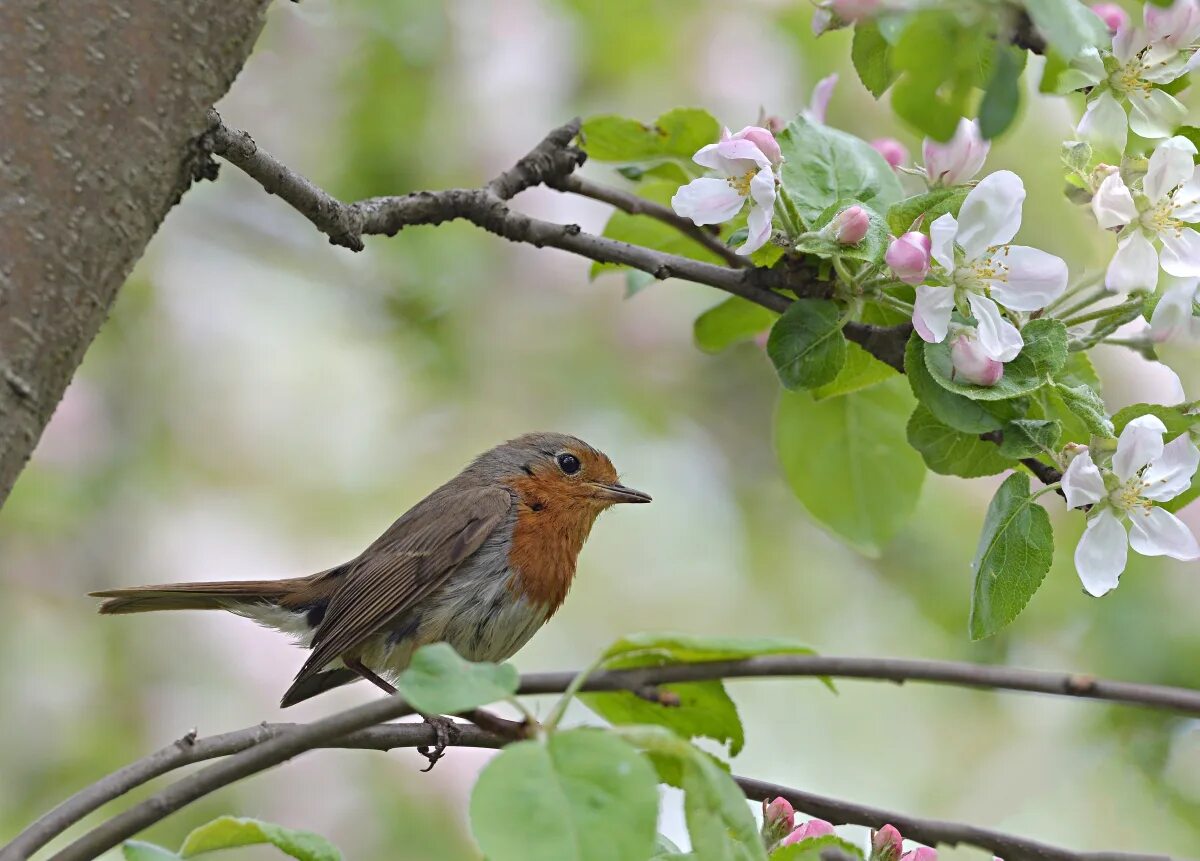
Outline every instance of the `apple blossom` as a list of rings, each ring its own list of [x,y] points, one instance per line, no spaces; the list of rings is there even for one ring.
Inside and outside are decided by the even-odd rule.
[[[952,138],[944,144],[927,137],[923,143],[923,156],[926,173],[932,184],[955,185],[969,181],[981,169],[990,149],[990,143],[983,140],[977,121],[962,118]]]
[[[1117,3],[1108,2],[1092,4],[1090,8],[1106,25],[1112,35],[1122,27],[1129,24],[1129,14]]]
[[[827,229],[837,242],[844,245],[853,245],[861,242],[868,232],[870,225],[870,219],[866,210],[858,205],[852,205],[841,211],[832,219]]]
[[[838,73],[833,73],[819,80],[814,87],[810,99],[810,103],[804,114],[811,120],[821,124],[825,123],[828,105],[839,78]]]
[[[838,17],[847,22],[854,22],[870,16],[877,12],[881,4],[881,0],[831,0],[831,8]]]
[[[982,347],[975,332],[967,329],[952,337],[950,354],[954,377],[976,385],[988,387],[996,385],[1004,375],[1004,363],[990,357]]]
[[[782,797],[778,797],[770,802],[763,801],[763,816],[762,835],[764,843],[769,847],[774,845],[791,831],[794,826],[794,809],[788,800]]]
[[[871,145],[894,170],[908,161],[909,155],[904,145],[894,138],[887,137],[871,140]]]
[[[1086,527],[1074,554],[1076,568],[1085,589],[1093,596],[1100,596],[1116,587],[1127,560],[1127,544],[1144,556],[1166,555],[1184,561],[1200,559],[1200,544],[1181,520],[1155,504],[1168,501],[1189,489],[1200,461],[1200,452],[1187,433],[1164,445],[1165,424],[1151,414],[1130,421],[1122,431],[1109,470],[1096,465],[1087,447],[1080,446],[1063,475],[1062,488],[1069,508],[1091,506]],[[1123,522],[1129,520],[1128,539]]]
[[[1200,34],[1200,13],[1195,0],[1181,0],[1168,10],[1146,8],[1143,27],[1126,22],[1114,35],[1110,54],[1091,47],[1072,60],[1072,68],[1059,79],[1065,89],[1089,89],[1087,109],[1076,128],[1081,137],[1124,152],[1129,128],[1140,136],[1152,139],[1167,138],[1186,117],[1185,106],[1162,87],[1185,75],[1200,63],[1193,43]]]
[[[868,861],[898,861],[903,851],[903,840],[899,831],[893,825],[886,824],[881,828],[871,834],[871,853]]]
[[[692,159],[697,163],[721,175],[699,178],[680,188],[672,198],[672,206],[676,213],[692,220],[696,225],[717,224],[730,220],[738,214],[748,199],[750,203],[747,240],[737,249],[739,254],[750,254],[762,247],[770,237],[776,187],[775,168],[783,161],[778,144],[768,130],[758,127],[747,127],[734,135],[724,128],[720,141],[701,148]]]
[[[1166,289],[1155,307],[1150,319],[1151,339],[1157,343],[1163,343],[1173,341],[1200,341],[1200,278],[1193,277],[1179,282]]]
[[[938,855],[937,850],[929,847],[922,846],[909,851],[902,856],[901,861],[937,861]]]
[[[931,257],[931,241],[928,235],[917,231],[910,231],[897,238],[892,240],[885,255],[885,261],[899,280],[912,285],[921,284],[929,272]]]
[[[785,837],[781,842],[781,846],[790,845],[800,842],[806,839],[832,835],[836,833],[831,823],[820,819],[811,819],[802,824]]]
[[[1003,314],[997,302],[1011,310],[1027,313],[1041,309],[1065,292],[1068,274],[1064,260],[1032,247],[1008,244],[1020,228],[1025,190],[1021,179],[1010,171],[999,171],[984,178],[964,199],[958,219],[947,212],[931,224],[931,252],[935,265],[928,283],[918,286],[912,323],[921,337],[928,342],[945,341],[954,307],[966,305],[977,322],[980,345],[988,356],[1004,363],[1013,360],[1024,345],[1020,332]]]
[[[1169,274],[1181,277],[1200,276],[1200,232],[1186,225],[1200,219],[1200,168],[1192,164],[1197,147],[1185,137],[1175,136],[1159,144],[1149,159],[1148,170],[1142,182],[1142,194],[1135,196],[1118,172],[1111,173],[1102,181],[1091,203],[1097,222],[1104,228],[1123,228],[1114,256],[1108,267],[1105,284],[1111,290],[1123,292],[1135,289],[1153,290],[1157,283],[1159,266]],[[1155,237],[1161,242],[1161,253],[1152,244]]]

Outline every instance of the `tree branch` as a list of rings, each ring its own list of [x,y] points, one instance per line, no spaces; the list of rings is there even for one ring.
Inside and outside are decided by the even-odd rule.
[[[389,697],[307,725],[265,724],[201,740],[190,735],[106,777],[76,794],[36,821],[0,851],[0,861],[20,861],[100,806],[155,778],[183,766],[223,756],[230,758],[192,774],[80,838],[54,857],[53,861],[91,858],[200,797],[310,749],[322,747],[368,747],[378,749],[432,743],[433,733],[422,724],[379,724],[413,712],[400,698]],[[827,676],[893,682],[917,681],[1074,697],[1164,709],[1200,716],[1200,690],[1099,680],[1089,676],[964,663],[882,658],[782,655],[730,661],[672,665],[600,672],[590,675],[581,691],[644,691],[659,684],[727,678]],[[525,695],[561,693],[569,687],[576,672],[526,674],[518,691]],[[492,746],[491,741],[514,737],[505,724],[505,736],[467,725],[459,743],[469,746]],[[842,821],[879,826],[867,816],[878,814],[899,827],[898,816],[844,804]],[[1016,854],[1009,848],[1007,861],[1054,859],[1098,861],[1102,856]],[[945,823],[932,823],[959,831],[921,833],[968,834],[942,842],[961,842],[993,848],[991,844],[975,842],[971,834],[994,834]],[[805,808],[828,819],[821,808]],[[842,804],[823,798],[821,804]],[[913,832],[914,839],[931,842]]]

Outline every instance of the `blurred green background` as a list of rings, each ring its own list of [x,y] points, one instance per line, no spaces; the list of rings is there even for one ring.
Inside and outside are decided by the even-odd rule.
[[[1082,520],[1048,501],[1060,537],[1055,567],[1027,611],[1000,637],[973,645],[966,637],[971,558],[994,480],[928,479],[916,518],[879,560],[859,557],[811,523],[782,481],[772,453],[771,418],[778,385],[762,350],[749,343],[713,358],[692,347],[691,319],[722,296],[701,286],[666,281],[626,301],[620,274],[587,281],[587,260],[512,245],[460,223],[371,240],[361,255],[330,246],[302,218],[227,165],[218,182],[198,185],[170,216],[124,291],[0,519],[0,841],[79,787],[195,728],[205,735],[269,720],[308,720],[378,695],[359,684],[280,713],[275,704],[303,656],[282,637],[234,616],[195,613],[100,619],[87,590],[146,582],[301,575],[344,561],[480,450],[529,429],[575,432],[609,453],[628,482],[655,495],[653,506],[614,510],[597,524],[566,607],[513,661],[522,670],[579,668],[620,634],[651,629],[800,638],[826,653],[993,661],[1200,687],[1200,568],[1132,555],[1120,589],[1099,601],[1084,595],[1070,561]],[[828,122],[869,138],[896,134],[918,156],[919,146],[864,89],[849,68],[849,31],[813,40],[805,1],[365,0],[338,2],[275,3],[256,51],[220,111],[270,151],[341,198],[482,183],[572,115],[611,111],[648,119],[675,105],[703,105],[731,127],[803,109],[816,79],[840,72]],[[811,681],[734,682],[749,741],[735,771],[916,814],[975,822],[1080,849],[1143,850],[1194,856],[1200,843],[1200,730],[1197,723],[1143,711],[1016,695],[845,682],[836,697]],[[189,829],[221,813],[259,817],[328,835],[352,859],[476,859],[465,821],[470,785],[489,754],[455,750],[428,776],[413,752],[317,752],[207,798],[144,835],[174,848]],[[1068,258],[1073,276],[1104,266],[1113,241],[1060,195],[1059,142],[1069,135],[1080,106],[1035,95],[986,167],[1018,169],[1030,190],[1022,239]],[[1166,393],[1165,379],[1135,354],[1101,347],[1096,354],[1112,409]],[[517,199],[522,210],[599,231],[607,208],[539,188]],[[1192,397],[1200,393],[1196,354],[1171,354]],[[665,796],[662,828],[675,838],[683,832],[677,797]],[[1197,504],[1183,516],[1200,529]]]

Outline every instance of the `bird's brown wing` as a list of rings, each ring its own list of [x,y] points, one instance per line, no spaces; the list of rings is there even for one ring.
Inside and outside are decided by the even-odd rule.
[[[512,503],[511,493],[502,487],[468,489],[432,496],[400,520],[355,562],[335,593],[312,643],[312,652],[293,682],[294,688],[338,658],[356,648],[382,628],[392,618],[406,611],[439,586],[458,565],[476,551],[505,518]]]

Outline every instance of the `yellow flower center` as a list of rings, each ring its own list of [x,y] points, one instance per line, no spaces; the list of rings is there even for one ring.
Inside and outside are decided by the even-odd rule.
[[[1136,58],[1113,73],[1109,79],[1110,86],[1119,93],[1129,93],[1134,91],[1149,92],[1152,88],[1152,84],[1142,78],[1147,69],[1140,59]]]
[[[1139,476],[1135,476],[1112,492],[1109,498],[1114,507],[1121,511],[1127,511],[1137,508],[1147,511],[1153,507],[1153,502],[1142,497],[1142,493],[1149,486]]]
[[[756,169],[751,168],[744,173],[738,176],[729,176],[727,179],[728,184],[740,195],[744,197],[749,195],[752,182],[757,173]]]
[[[1157,204],[1151,209],[1142,214],[1141,220],[1142,224],[1151,231],[1160,234],[1171,231],[1181,233],[1184,224],[1175,215],[1175,208],[1171,199],[1167,198]]]
[[[958,286],[988,295],[992,281],[1007,282],[1009,267],[1002,258],[1008,255],[1008,245],[990,249],[990,254],[984,259],[970,262],[955,269],[954,280]]]

